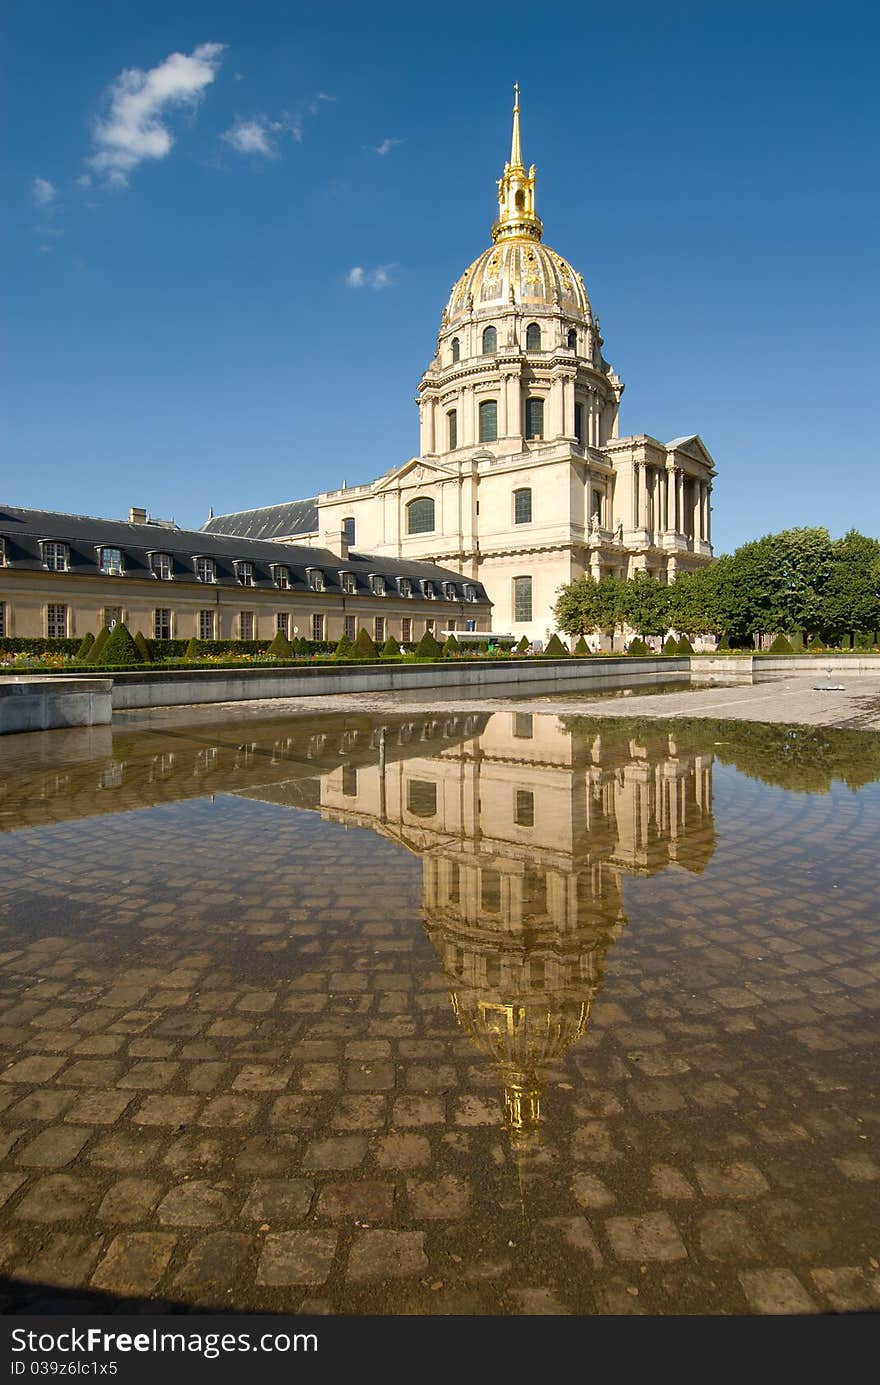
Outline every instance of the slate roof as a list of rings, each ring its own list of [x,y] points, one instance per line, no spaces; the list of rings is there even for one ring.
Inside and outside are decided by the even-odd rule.
[[[257,540],[271,540],[292,535],[314,533],[318,527],[318,512],[317,497],[277,504],[212,517],[202,527],[203,532],[236,535]]]
[[[355,595],[371,595],[370,576],[381,575],[395,586],[402,576],[413,581],[413,596],[420,596],[425,580],[438,586],[446,581],[455,584],[455,600],[464,600],[464,585],[475,586],[478,602],[489,602],[483,584],[433,564],[365,554],[350,550],[347,560],[322,548],[296,544],[273,543],[230,535],[185,530],[157,523],[133,524],[129,522],[0,505],[0,537],[5,540],[5,560],[12,570],[43,570],[40,540],[65,542],[69,549],[69,573],[83,575],[99,573],[99,545],[122,549],[125,577],[152,579],[150,553],[163,553],[171,556],[173,577],[182,581],[195,581],[194,557],[202,556],[214,559],[217,585],[240,586],[234,564],[237,559],[253,563],[253,588],[277,589],[271,565],[280,564],[288,567],[291,593],[309,590],[308,569],[323,570],[326,592],[342,592],[341,572],[355,575]]]

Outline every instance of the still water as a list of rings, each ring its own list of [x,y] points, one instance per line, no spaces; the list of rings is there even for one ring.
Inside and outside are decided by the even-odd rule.
[[[122,1302],[324,1313],[553,1314],[814,1312],[878,1307],[877,1004],[880,964],[877,894],[880,737],[716,722],[599,721],[572,714],[476,712],[224,721],[183,711],[108,728],[5,739],[0,749],[0,1121],[0,1250],[6,1310],[101,1311]]]

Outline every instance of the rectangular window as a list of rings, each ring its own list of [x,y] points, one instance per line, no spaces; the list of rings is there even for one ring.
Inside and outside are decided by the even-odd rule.
[[[156,608],[154,611],[154,638],[159,639],[170,639],[172,636],[172,614],[170,608]]]
[[[342,587],[344,594],[354,594],[356,587],[356,580],[354,574],[349,572],[341,573]]]
[[[356,797],[358,790],[358,775],[356,767],[349,765],[342,766],[342,792],[344,796]]]
[[[356,541],[356,521],[354,517],[346,517],[342,523],[342,531],[349,546],[354,546]]]
[[[527,575],[513,578],[513,590],[514,622],[527,622],[532,620],[532,578]]]
[[[277,587],[284,590],[289,589],[290,583],[289,569],[285,566],[281,565],[276,565],[274,570],[275,582]]]
[[[527,739],[533,738],[533,714],[529,713],[513,713],[513,733],[514,737]]]
[[[250,587],[254,585],[254,576],[252,563],[248,562],[238,562],[236,565],[236,571],[239,583],[243,586]]]
[[[452,618],[447,621],[447,629],[451,632],[455,632],[457,628],[456,619]]]
[[[213,559],[202,557],[196,558],[196,577],[199,582],[208,583],[213,583],[215,580],[215,565]]]
[[[476,622],[472,619],[467,619],[465,626],[466,631],[470,632],[474,632],[476,629]]]
[[[199,611],[198,622],[198,638],[202,640],[213,640],[215,637],[215,611],[211,609]]]
[[[289,612],[282,611],[276,613],[276,631],[284,634],[289,639],[290,616]]]
[[[526,435],[527,439],[535,440],[543,438],[544,424],[544,399],[535,397],[526,399]]]
[[[501,876],[498,871],[483,868],[480,873],[480,901],[482,912],[491,913],[500,913]]]
[[[517,825],[525,827],[534,827],[534,793],[526,790],[517,790],[515,796],[515,803],[514,818]]]
[[[412,636],[412,622],[411,618],[405,617],[401,621],[401,640],[405,643],[410,643]]]
[[[103,573],[110,575],[123,575],[123,557],[120,549],[113,547],[103,547],[100,551],[100,566]]]
[[[400,595],[405,598],[412,598],[412,583],[410,579],[406,578],[401,578],[399,583]]]
[[[386,587],[385,578],[378,575],[373,577],[373,595],[381,597],[386,595]]]
[[[54,571],[66,571],[68,567],[68,548],[66,544],[57,542],[46,542],[43,546],[43,561],[47,569]]]
[[[477,598],[477,588],[474,586],[469,584],[465,586],[465,600],[469,602],[476,602]]]
[[[584,421],[584,407],[582,403],[576,402],[574,406],[574,425],[575,435],[579,443],[585,444]]]
[[[356,618],[352,616],[344,616],[344,633],[346,638],[353,642],[357,639],[357,627]]]
[[[311,620],[311,637],[313,641],[323,641],[325,637],[324,634],[324,623],[325,619],[323,614],[313,614]]]
[[[123,611],[121,607],[116,606],[103,608],[103,623],[105,627],[111,630],[117,625],[123,623]]]
[[[432,618],[426,618],[425,625],[426,633],[434,634],[436,627],[436,621]]]
[[[152,555],[151,560],[151,569],[155,577],[162,580],[171,580],[173,569],[171,555],[162,553],[157,553]]]
[[[317,569],[308,569],[308,583],[311,590],[316,591],[324,591],[324,575],[322,571]]]
[[[0,638],[5,638],[7,635],[7,629],[6,602],[0,602]]]
[[[381,616],[377,616],[374,620],[374,639],[377,644],[384,644],[385,640],[385,618]]]
[[[448,427],[448,450],[454,450],[457,446],[457,411],[452,410],[447,413]]]
[[[255,638],[254,629],[255,631],[254,615],[253,611],[241,611],[239,614],[239,639],[251,641]]]
[[[514,524],[532,523],[532,491],[529,487],[514,491]]]
[[[0,537],[0,566],[6,566],[6,544],[4,538]]]
[[[497,400],[485,400],[479,404],[479,442],[497,441]]]

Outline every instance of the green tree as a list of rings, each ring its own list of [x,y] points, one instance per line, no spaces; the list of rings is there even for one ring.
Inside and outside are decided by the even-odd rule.
[[[717,562],[691,572],[681,572],[670,586],[669,622],[671,626],[680,632],[693,636],[700,634],[719,633],[724,628],[720,618],[719,587],[724,571],[724,564]]]
[[[591,575],[585,575],[571,583],[560,588],[554,608],[554,613],[558,628],[569,636],[584,636],[600,630],[611,634],[621,622],[621,611],[626,583],[611,575],[604,576],[597,582]]]
[[[641,636],[662,634],[669,626],[670,595],[671,589],[644,572],[637,572],[622,588],[621,617]]]
[[[857,632],[873,632],[880,629],[880,542],[851,529],[844,537],[833,544],[833,566],[823,590],[818,626],[825,638],[838,642],[842,636],[854,637]]]

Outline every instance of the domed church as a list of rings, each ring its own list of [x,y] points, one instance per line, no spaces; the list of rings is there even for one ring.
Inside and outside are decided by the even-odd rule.
[[[543,241],[543,226],[535,208],[536,166],[526,167],[521,150],[519,88],[515,88],[511,151],[498,184],[498,215],[491,229],[491,243],[456,281],[441,315],[436,351],[419,384],[420,454],[369,483],[326,492],[309,500],[210,518],[206,530],[250,537],[353,547],[364,553],[434,562],[483,584],[493,604],[492,629],[544,643],[556,627],[552,609],[559,587],[585,574],[629,576],[644,570],[664,583],[711,560],[711,495],[715,466],[699,436],[689,435],[664,443],[647,435],[619,436],[619,414],[624,385],[603,354],[603,339],[580,272]],[[440,617],[438,633],[450,625]]]

